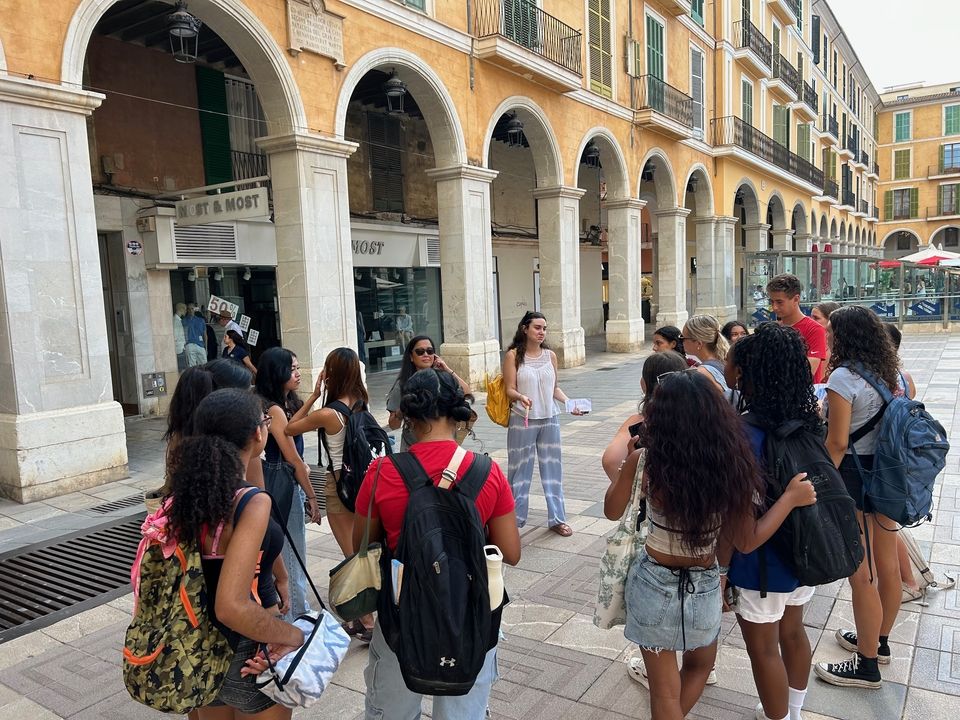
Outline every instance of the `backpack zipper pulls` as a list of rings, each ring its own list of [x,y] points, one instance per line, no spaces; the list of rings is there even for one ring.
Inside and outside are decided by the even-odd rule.
[[[433,563],[433,567],[434,569],[436,574],[441,574],[440,564],[438,560]]]

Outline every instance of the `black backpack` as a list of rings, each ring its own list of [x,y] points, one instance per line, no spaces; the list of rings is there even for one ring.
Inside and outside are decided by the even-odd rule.
[[[336,485],[337,494],[342,502],[351,512],[355,511],[355,502],[368,467],[375,458],[391,455],[392,449],[387,434],[362,402],[357,402],[352,410],[342,401],[331,401],[326,406],[345,416],[345,429],[346,435],[343,448],[342,463]],[[328,455],[328,470],[334,474],[333,460],[327,445],[324,430],[319,431],[322,445]]]
[[[405,452],[392,455],[391,460],[401,475],[410,494],[397,547],[393,553],[384,552],[381,559],[383,582],[378,604],[379,620],[387,642],[396,654],[405,684],[413,692],[431,695],[464,695],[469,692],[483,666],[487,652],[496,644],[499,627],[499,611],[491,613],[484,550],[485,532],[474,502],[490,472],[491,460],[487,455],[476,454],[462,480],[447,489],[437,487],[414,456]],[[402,564],[402,579],[399,583],[399,603],[394,603],[393,559]]]
[[[856,571],[865,556],[856,515],[856,507],[825,447],[822,435],[806,428],[802,421],[794,420],[766,432],[764,452],[767,486],[767,499],[770,505],[779,499],[794,476],[803,471],[816,488],[817,500],[813,505],[793,509],[770,540],[779,558],[791,568],[802,586],[818,586],[848,577]],[[766,558],[760,557],[760,581],[762,595],[766,590]],[[748,413],[744,418],[752,424],[757,424]]]

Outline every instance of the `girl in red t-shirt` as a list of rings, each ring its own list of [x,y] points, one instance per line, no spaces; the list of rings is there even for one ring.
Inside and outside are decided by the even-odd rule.
[[[437,484],[458,446],[454,438],[457,423],[469,419],[470,407],[458,382],[450,373],[426,368],[413,374],[404,386],[399,408],[407,421],[412,424],[417,441],[409,450]],[[409,495],[403,480],[389,457],[370,465],[356,501],[357,515],[354,527],[354,548],[361,545],[374,480],[379,466],[379,476],[370,516],[370,541],[384,539],[391,551],[395,550],[401,531]],[[400,718],[418,717],[422,697],[406,688],[396,656],[386,642],[378,621],[374,630],[369,662],[365,672],[367,717]],[[493,461],[488,478],[476,499],[478,514],[487,531],[489,543],[499,546],[505,563],[516,565],[520,558],[520,539],[514,512],[514,501],[509,483],[497,464]],[[485,715],[489,693],[496,674],[496,646],[487,653],[486,661],[471,691],[465,696],[436,696],[433,702],[433,717],[439,720],[482,720]],[[472,462],[472,453],[467,452],[459,467],[456,479],[461,479]]]

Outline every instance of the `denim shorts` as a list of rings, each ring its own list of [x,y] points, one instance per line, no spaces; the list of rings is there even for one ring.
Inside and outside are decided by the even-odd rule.
[[[625,589],[626,613],[625,637],[642,648],[653,650],[686,651],[711,645],[718,639],[721,621],[722,606],[720,590],[719,571],[716,564],[709,568],[671,568],[658,564],[643,550],[630,566]]]
[[[275,702],[258,690],[256,684],[257,677],[253,675],[243,677],[239,674],[247,660],[253,657],[257,652],[259,647],[257,643],[246,638],[241,638],[229,667],[228,671],[217,697],[210,705],[215,706],[228,706],[247,714],[255,714],[263,711],[273,706]]]

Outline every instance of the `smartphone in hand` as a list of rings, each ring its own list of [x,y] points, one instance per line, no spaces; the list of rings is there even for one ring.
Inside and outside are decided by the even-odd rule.
[[[640,449],[639,439],[642,425],[642,421],[629,426],[628,431],[631,438],[638,438],[634,444],[635,449]]]

